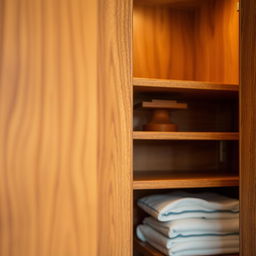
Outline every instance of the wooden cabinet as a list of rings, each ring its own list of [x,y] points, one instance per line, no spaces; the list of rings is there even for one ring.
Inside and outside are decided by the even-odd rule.
[[[143,195],[158,193],[178,189],[188,189],[192,191],[215,191],[239,198],[239,96],[240,92],[239,77],[239,13],[237,0],[175,1],[152,1],[134,0],[133,11],[133,98],[135,107],[133,112],[133,169],[134,228],[141,222],[145,215],[136,205],[136,200]],[[171,118],[178,128],[176,132],[143,131],[143,124],[150,122],[151,114],[148,109],[136,107],[142,101],[156,100],[160,101],[167,100],[173,100],[186,103],[188,108],[171,113]],[[163,255],[148,245],[139,242],[134,237],[134,255]]]
[[[156,250],[134,238],[134,229],[145,215],[135,204],[138,198],[148,194],[179,189],[216,191],[239,198],[241,207],[240,228],[240,256],[256,256],[256,132],[256,92],[255,88],[256,74],[256,2],[250,0],[218,0],[55,0],[0,0],[0,256],[115,256],[162,255]],[[142,127],[152,118],[150,110],[135,107],[143,101],[155,100],[176,100],[187,104],[189,108],[172,112],[172,121],[179,127],[177,132],[144,131]]]

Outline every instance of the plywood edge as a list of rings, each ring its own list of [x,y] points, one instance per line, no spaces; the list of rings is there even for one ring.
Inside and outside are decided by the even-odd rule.
[[[193,90],[214,91],[219,91],[238,92],[239,90],[239,86],[238,84],[234,84],[216,83],[199,81],[177,80],[160,79],[144,78],[139,78],[135,77],[134,79],[133,77],[133,86],[138,89],[139,88],[143,89],[150,88],[157,88],[174,89]]]
[[[219,187],[224,187],[239,186],[239,174],[217,172],[213,170],[210,171],[199,172],[193,171],[186,172],[182,171],[171,172],[165,171],[135,171],[134,173],[133,190],[148,189],[157,189],[180,188],[196,188]]]
[[[237,132],[158,132],[138,131],[134,131],[133,134],[133,139],[138,140],[239,140],[239,133]]]

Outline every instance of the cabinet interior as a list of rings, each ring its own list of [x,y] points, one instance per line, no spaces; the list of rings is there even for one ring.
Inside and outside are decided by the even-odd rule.
[[[171,111],[171,119],[178,127],[177,136],[163,139],[155,133],[151,137],[135,136],[133,143],[133,192],[134,212],[133,219],[134,227],[140,223],[146,214],[136,206],[137,199],[145,195],[166,192],[176,189],[183,189],[195,191],[205,190],[218,192],[238,198],[239,192],[239,60],[239,5],[237,0],[134,0],[133,7],[133,123],[133,129],[137,134],[148,133],[143,130],[143,125],[150,121],[153,111],[139,106],[141,102],[155,99],[166,100],[174,100],[187,103],[189,108],[183,110]],[[138,250],[134,247],[134,256],[145,255],[158,255],[148,251]],[[192,133],[201,134],[203,138],[183,138],[184,133]],[[221,133],[221,139],[213,139],[210,134]],[[230,139],[229,134],[235,135]]]

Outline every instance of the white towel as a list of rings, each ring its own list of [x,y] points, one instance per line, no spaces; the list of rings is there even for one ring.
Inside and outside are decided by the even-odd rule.
[[[236,247],[228,248],[220,248],[202,249],[190,250],[190,249],[182,251],[174,252],[173,252],[170,250],[160,246],[151,241],[148,241],[151,246],[152,246],[164,254],[170,256],[197,256],[216,255],[220,255],[238,253],[239,251],[239,247],[235,248]]]
[[[197,194],[180,191],[176,191],[168,194],[153,195],[142,198],[138,200],[138,206],[142,208],[146,212],[160,221],[169,221],[177,219],[192,218],[238,218],[239,214],[239,200],[212,193],[199,193]]]
[[[181,237],[185,237],[197,235],[222,235],[239,234],[239,218],[225,219],[208,219],[198,218],[184,219],[182,220],[180,219],[167,222],[162,222],[158,221],[152,217],[148,217],[144,219],[143,223],[148,225],[170,238]]]
[[[225,235],[221,236],[217,235],[205,235],[193,236],[183,237],[169,238],[163,235],[151,227],[147,225],[139,225],[136,230],[137,236],[140,240],[145,241],[143,242],[149,241],[153,242],[158,245],[167,249],[172,249],[172,252],[175,252],[185,250],[189,248],[192,250],[198,249],[219,248],[219,247],[224,248],[229,248],[233,247],[237,248],[239,245],[239,234],[233,235]]]

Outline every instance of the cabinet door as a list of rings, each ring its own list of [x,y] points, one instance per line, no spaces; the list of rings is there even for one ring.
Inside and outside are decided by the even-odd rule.
[[[241,136],[241,147],[240,145],[241,153],[240,174],[241,184],[240,189],[241,211],[241,217],[240,221],[241,225],[241,256],[252,256],[256,255],[256,28],[255,30],[256,22],[256,0],[241,0],[241,82],[240,112],[241,116],[240,118],[241,124],[240,128]]]
[[[131,8],[129,0],[101,0],[0,0],[0,256],[131,256],[131,250],[131,179],[131,158],[130,154],[131,134],[130,108],[131,104],[130,17]]]

